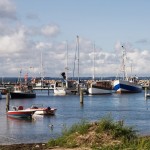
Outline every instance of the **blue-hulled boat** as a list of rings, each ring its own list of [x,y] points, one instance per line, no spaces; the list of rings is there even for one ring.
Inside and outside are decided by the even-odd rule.
[[[113,84],[113,89],[118,93],[137,93],[142,91],[142,86],[136,83],[136,82],[124,80],[115,80]]]
[[[122,79],[115,80],[113,83],[113,90],[114,90],[118,93],[137,93],[142,91],[142,85],[139,85],[138,82],[138,78],[136,77],[127,77],[126,69],[125,65],[126,55],[125,49],[122,45],[123,50],[122,61],[121,68],[123,75]]]

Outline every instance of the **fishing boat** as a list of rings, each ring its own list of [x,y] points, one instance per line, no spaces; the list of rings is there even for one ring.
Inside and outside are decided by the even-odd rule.
[[[7,113],[8,118],[9,117],[18,118],[32,118],[32,114],[33,115],[35,111],[33,110],[27,110],[22,107],[24,106],[21,106],[17,107],[13,107],[13,110],[9,110]]]
[[[13,91],[10,92],[11,98],[12,99],[16,99],[31,98],[36,98],[36,94],[32,89],[32,87],[25,85],[15,85]]]
[[[112,88],[111,81],[101,80],[99,81],[95,81],[91,83],[90,84],[88,88],[88,93],[91,95],[108,94],[111,94],[112,92]]]
[[[24,83],[24,85],[21,81],[21,76],[22,70],[20,70],[20,75],[18,79],[18,82],[15,86],[14,84],[13,90],[10,91],[11,100],[12,99],[16,99],[31,98],[35,98],[36,96],[36,94],[33,90],[33,88],[31,84],[30,86],[27,82],[28,78],[28,74],[27,73],[24,77],[25,82]]]
[[[114,84],[114,85],[113,89],[118,93],[137,93],[142,91],[142,86],[138,84],[137,83],[137,82],[130,80],[115,80],[113,84]]]
[[[123,50],[122,61],[121,69],[122,67],[123,76],[122,78],[114,81],[113,84],[113,89],[118,93],[137,93],[142,91],[142,85],[138,84],[138,79],[135,75],[135,77],[127,77],[126,68],[125,64],[126,56],[125,48],[122,45]]]
[[[26,109],[27,110],[35,111],[34,114],[37,115],[55,115],[55,113],[57,109],[55,108],[47,107],[43,107],[43,105],[32,105],[31,107]]]

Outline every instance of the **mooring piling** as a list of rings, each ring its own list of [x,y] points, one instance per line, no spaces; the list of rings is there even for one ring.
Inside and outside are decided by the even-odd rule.
[[[6,99],[6,112],[10,111],[9,110],[9,104],[10,98],[10,94],[11,93],[7,92]]]

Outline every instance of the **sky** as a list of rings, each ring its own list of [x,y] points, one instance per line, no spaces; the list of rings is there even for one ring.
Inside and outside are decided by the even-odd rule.
[[[150,0],[69,0],[0,0],[0,62],[1,66],[0,77],[17,77],[21,74],[23,76],[28,73],[28,76],[33,77],[38,77],[42,76],[47,77],[61,77],[61,72],[67,71],[68,77],[76,76],[87,77],[102,77],[115,76],[120,75],[122,58],[123,46],[126,51],[126,69],[128,76],[134,75],[139,76],[149,76],[150,68],[148,66],[150,63],[150,54],[149,56],[150,48]]]

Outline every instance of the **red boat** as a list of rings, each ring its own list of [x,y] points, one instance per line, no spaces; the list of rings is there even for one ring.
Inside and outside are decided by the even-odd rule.
[[[23,106],[19,106],[17,109],[17,107],[13,107],[14,110],[9,111],[7,112],[7,116],[15,118],[32,118],[32,114],[33,115],[35,111],[33,110],[29,110],[23,109]]]

